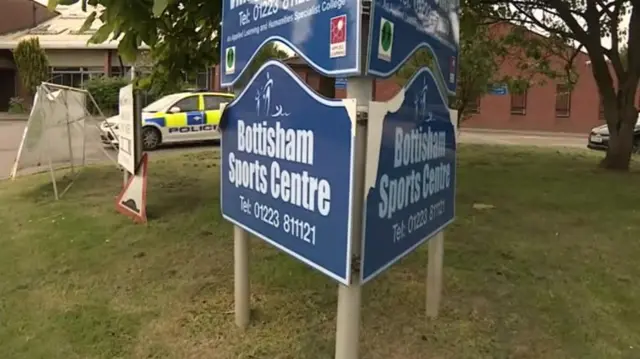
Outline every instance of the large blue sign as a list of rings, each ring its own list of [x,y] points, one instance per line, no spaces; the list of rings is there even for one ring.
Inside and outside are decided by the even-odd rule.
[[[362,252],[361,272],[363,284],[409,253],[453,221],[455,212],[456,146],[454,129],[445,100],[438,89],[436,81],[430,70],[421,68],[395,98],[386,103],[372,103],[369,116],[369,132],[366,185],[365,228]]]
[[[223,0],[223,17],[221,41],[221,59],[222,65],[221,86],[230,86],[238,79],[261,47],[272,40],[280,41],[289,46],[318,72],[332,77],[357,74],[361,72],[360,64],[361,0]]]
[[[428,48],[433,55],[449,93],[455,93],[457,70],[459,39],[459,0],[373,0],[369,44],[369,51],[367,73],[382,77],[389,77],[395,74],[400,68],[413,54],[421,48]]]
[[[222,120],[222,179],[221,192],[223,216],[282,250],[344,284],[350,284],[351,247],[350,234],[351,229],[352,185],[354,149],[355,104],[354,100],[331,100],[321,97],[303,83],[297,75],[279,61],[269,61],[258,72],[239,96],[225,108]]]

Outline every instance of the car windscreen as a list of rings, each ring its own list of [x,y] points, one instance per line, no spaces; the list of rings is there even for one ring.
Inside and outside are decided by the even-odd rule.
[[[145,107],[142,111],[145,112],[158,112],[166,110],[167,106],[172,104],[181,98],[182,94],[173,94],[161,98],[152,103]]]

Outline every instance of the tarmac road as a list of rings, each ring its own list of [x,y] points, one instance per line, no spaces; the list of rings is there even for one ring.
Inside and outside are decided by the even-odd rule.
[[[549,147],[561,147],[579,149],[586,149],[586,135],[540,133],[462,129],[459,139],[461,143],[493,144],[502,145],[523,145]],[[20,143],[26,123],[25,121],[0,121],[0,179],[4,179],[9,177]],[[99,132],[98,128],[87,123],[86,163],[94,163],[108,161],[109,159],[102,149],[106,148],[99,141]],[[214,143],[205,143],[207,144],[182,145],[159,149],[150,153],[151,158],[159,155],[183,152],[196,152],[211,149],[217,147]],[[63,148],[58,149],[60,153],[68,153],[68,145]],[[115,159],[116,152],[111,150],[107,152]],[[77,143],[72,147],[79,150],[81,145]]]
[[[27,121],[0,121],[0,180],[9,178],[20,144]],[[86,144],[85,159],[87,164],[106,162],[110,162],[110,156],[114,161],[117,157],[117,152],[107,145],[106,146],[101,143],[99,138],[100,132],[96,125],[87,121],[86,126]],[[217,143],[213,142],[208,143],[188,144],[175,145],[167,146],[149,153],[150,158],[177,153],[192,152],[198,152],[218,148]],[[60,142],[58,146],[50,152],[59,159],[64,155],[68,154],[68,143]],[[40,163],[40,167],[31,168],[20,172],[22,174],[38,172],[46,168],[47,163]],[[82,144],[79,142],[74,142],[72,147],[75,153],[81,153]],[[60,132],[61,137],[67,136],[63,128]],[[74,156],[79,163],[80,160],[79,156]]]
[[[583,135],[577,134],[564,134],[536,132],[521,132],[509,131],[487,130],[463,129],[458,140],[462,143],[490,144],[507,145],[519,145],[549,147],[560,147],[582,149],[586,149],[587,141],[587,134]]]

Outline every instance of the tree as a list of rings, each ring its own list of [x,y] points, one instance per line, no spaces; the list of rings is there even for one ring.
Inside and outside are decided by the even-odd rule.
[[[625,171],[629,169],[631,153],[633,148],[633,131],[639,113],[634,104],[640,78],[640,0],[470,0],[475,8],[494,20],[507,21],[526,27],[539,29],[547,33],[552,38],[581,50],[585,49],[591,61],[591,70],[603,101],[605,118],[609,129],[610,139],[609,146],[605,157],[600,164],[605,169]],[[607,47],[602,44],[601,38],[606,36],[611,37],[611,47]],[[570,67],[577,56],[569,56],[566,67]],[[623,21],[625,15],[630,15],[627,25]],[[626,47],[626,52],[621,50]]]
[[[458,129],[462,120],[468,117],[468,109],[470,105],[485,94],[492,85],[508,80],[506,78],[500,79],[501,74],[499,70],[508,52],[503,37],[499,34],[493,31],[491,26],[483,25],[481,19],[472,9],[463,9],[461,20],[460,52],[459,61],[457,92],[452,106],[458,111]]]
[[[549,70],[548,60],[534,54],[522,54],[509,50],[521,48],[522,43],[529,43],[533,41],[524,37],[523,31],[515,31],[505,34],[500,33],[499,24],[487,24],[484,17],[472,8],[463,7],[461,15],[460,32],[458,79],[456,95],[450,98],[450,107],[458,110],[458,128],[463,120],[469,117],[469,106],[485,94],[496,84],[507,84],[512,92],[519,92],[530,82],[533,75],[543,73],[547,76],[555,77],[559,75]],[[422,49],[415,54],[397,73],[397,77],[402,85],[420,68],[424,66],[434,68],[434,60],[429,51]],[[501,73],[501,66],[508,57],[519,64],[520,74],[511,76]]]
[[[152,83],[156,86],[168,86],[182,82],[185,72],[195,72],[219,63],[219,40],[214,34],[220,33],[221,11],[222,5],[221,0],[185,0],[181,1],[163,0],[134,1],[130,0],[62,0],[66,3],[82,3],[84,9],[88,9],[87,5],[94,7],[88,17],[82,30],[86,30],[98,18],[103,24],[89,40],[94,43],[102,43],[108,40],[120,39],[118,50],[125,60],[133,62],[136,58],[140,46],[143,42],[152,48],[153,64]],[[49,9],[55,9],[61,0],[48,0]]]
[[[49,64],[48,59],[44,51],[40,46],[39,39],[36,37],[24,40],[17,45],[13,53],[14,58],[21,81],[29,96],[33,97],[39,85],[47,80],[49,76]]]
[[[235,86],[241,87],[245,86],[248,82],[256,73],[262,65],[271,59],[284,59],[290,56],[286,52],[280,49],[277,44],[272,42],[267,44],[260,49],[249,65],[247,71],[242,75],[238,81]]]

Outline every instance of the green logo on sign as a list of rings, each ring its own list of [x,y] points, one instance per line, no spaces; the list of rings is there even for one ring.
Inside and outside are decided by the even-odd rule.
[[[226,65],[228,67],[232,67],[234,63],[234,57],[235,57],[233,48],[229,48],[227,52]]]
[[[381,37],[380,41],[382,48],[385,52],[389,51],[392,43],[393,31],[391,26],[391,22],[385,21],[382,26],[381,33]]]

